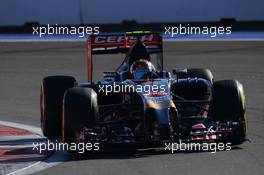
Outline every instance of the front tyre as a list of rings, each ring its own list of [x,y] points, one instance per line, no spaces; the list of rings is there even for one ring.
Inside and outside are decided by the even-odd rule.
[[[97,96],[96,92],[93,89],[89,88],[76,87],[70,89],[65,93],[63,105],[63,111],[62,132],[62,139],[64,143],[69,143],[67,144],[75,143],[77,139],[76,138],[76,133],[77,133],[84,127],[94,127],[98,121],[99,115],[98,111]]]
[[[239,123],[239,126],[233,132],[232,136],[229,140],[231,141],[232,145],[238,145],[244,142],[246,138],[247,132],[247,120],[245,102],[245,97],[243,87],[241,83],[239,81],[235,80],[220,80],[222,81],[218,81],[213,84],[212,92],[213,102],[213,119],[219,121],[235,121]]]

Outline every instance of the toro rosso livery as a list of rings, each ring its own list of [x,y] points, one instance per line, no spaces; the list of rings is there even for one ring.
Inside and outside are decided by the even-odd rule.
[[[193,68],[174,68],[171,74],[163,69],[163,59],[162,38],[158,33],[144,32],[130,32],[132,33],[109,35],[98,35],[90,36],[87,40],[87,51],[88,83],[78,83],[72,76],[50,76],[43,79],[41,86],[41,125],[44,135],[49,138],[61,138],[64,143],[97,142],[104,144],[133,143],[146,144],[181,141],[192,142],[229,142],[235,145],[243,143],[246,139],[247,129],[247,122],[245,104],[245,98],[242,84],[236,80],[226,80],[214,81],[212,73],[209,69]],[[104,72],[104,77],[99,82],[93,82],[93,57],[97,54],[113,54],[115,53],[125,53],[124,60],[117,69],[111,72]]]

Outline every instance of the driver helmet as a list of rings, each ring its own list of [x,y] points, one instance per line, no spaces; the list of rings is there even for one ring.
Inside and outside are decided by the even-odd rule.
[[[150,77],[151,73],[155,71],[155,69],[152,63],[151,62],[144,59],[140,59],[136,61],[131,65],[130,70],[130,74],[132,75],[133,79],[137,80],[146,79],[149,75]]]

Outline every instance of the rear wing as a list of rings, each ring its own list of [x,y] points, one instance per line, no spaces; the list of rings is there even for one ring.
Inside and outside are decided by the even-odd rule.
[[[93,64],[93,55],[98,54],[102,54],[123,53],[128,53],[129,50],[139,38],[144,45],[145,45],[149,52],[150,53],[161,53],[160,56],[160,63],[161,68],[163,68],[162,49],[162,39],[161,35],[157,33],[145,32],[128,32],[124,34],[116,34],[94,35],[90,35],[87,39],[87,62],[88,78],[88,82],[92,82]]]

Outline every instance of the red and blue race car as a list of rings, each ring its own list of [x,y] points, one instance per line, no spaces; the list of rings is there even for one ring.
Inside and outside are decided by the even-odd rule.
[[[88,83],[78,83],[73,76],[50,76],[43,79],[41,85],[41,125],[44,135],[49,138],[62,138],[64,143],[97,142],[103,144],[136,143],[145,145],[156,143],[185,141],[190,142],[229,142],[233,145],[241,144],[246,140],[247,130],[247,120],[245,102],[245,97],[242,84],[236,80],[226,80],[214,81],[213,75],[209,69],[193,68],[176,68],[170,72],[163,70],[163,47],[162,38],[159,33],[143,32],[132,32],[123,34],[99,35],[90,35],[87,40],[87,51]],[[111,72],[104,72],[104,76],[101,81],[93,82],[93,57],[98,54],[114,54],[116,53],[125,53],[124,60],[117,69]]]

